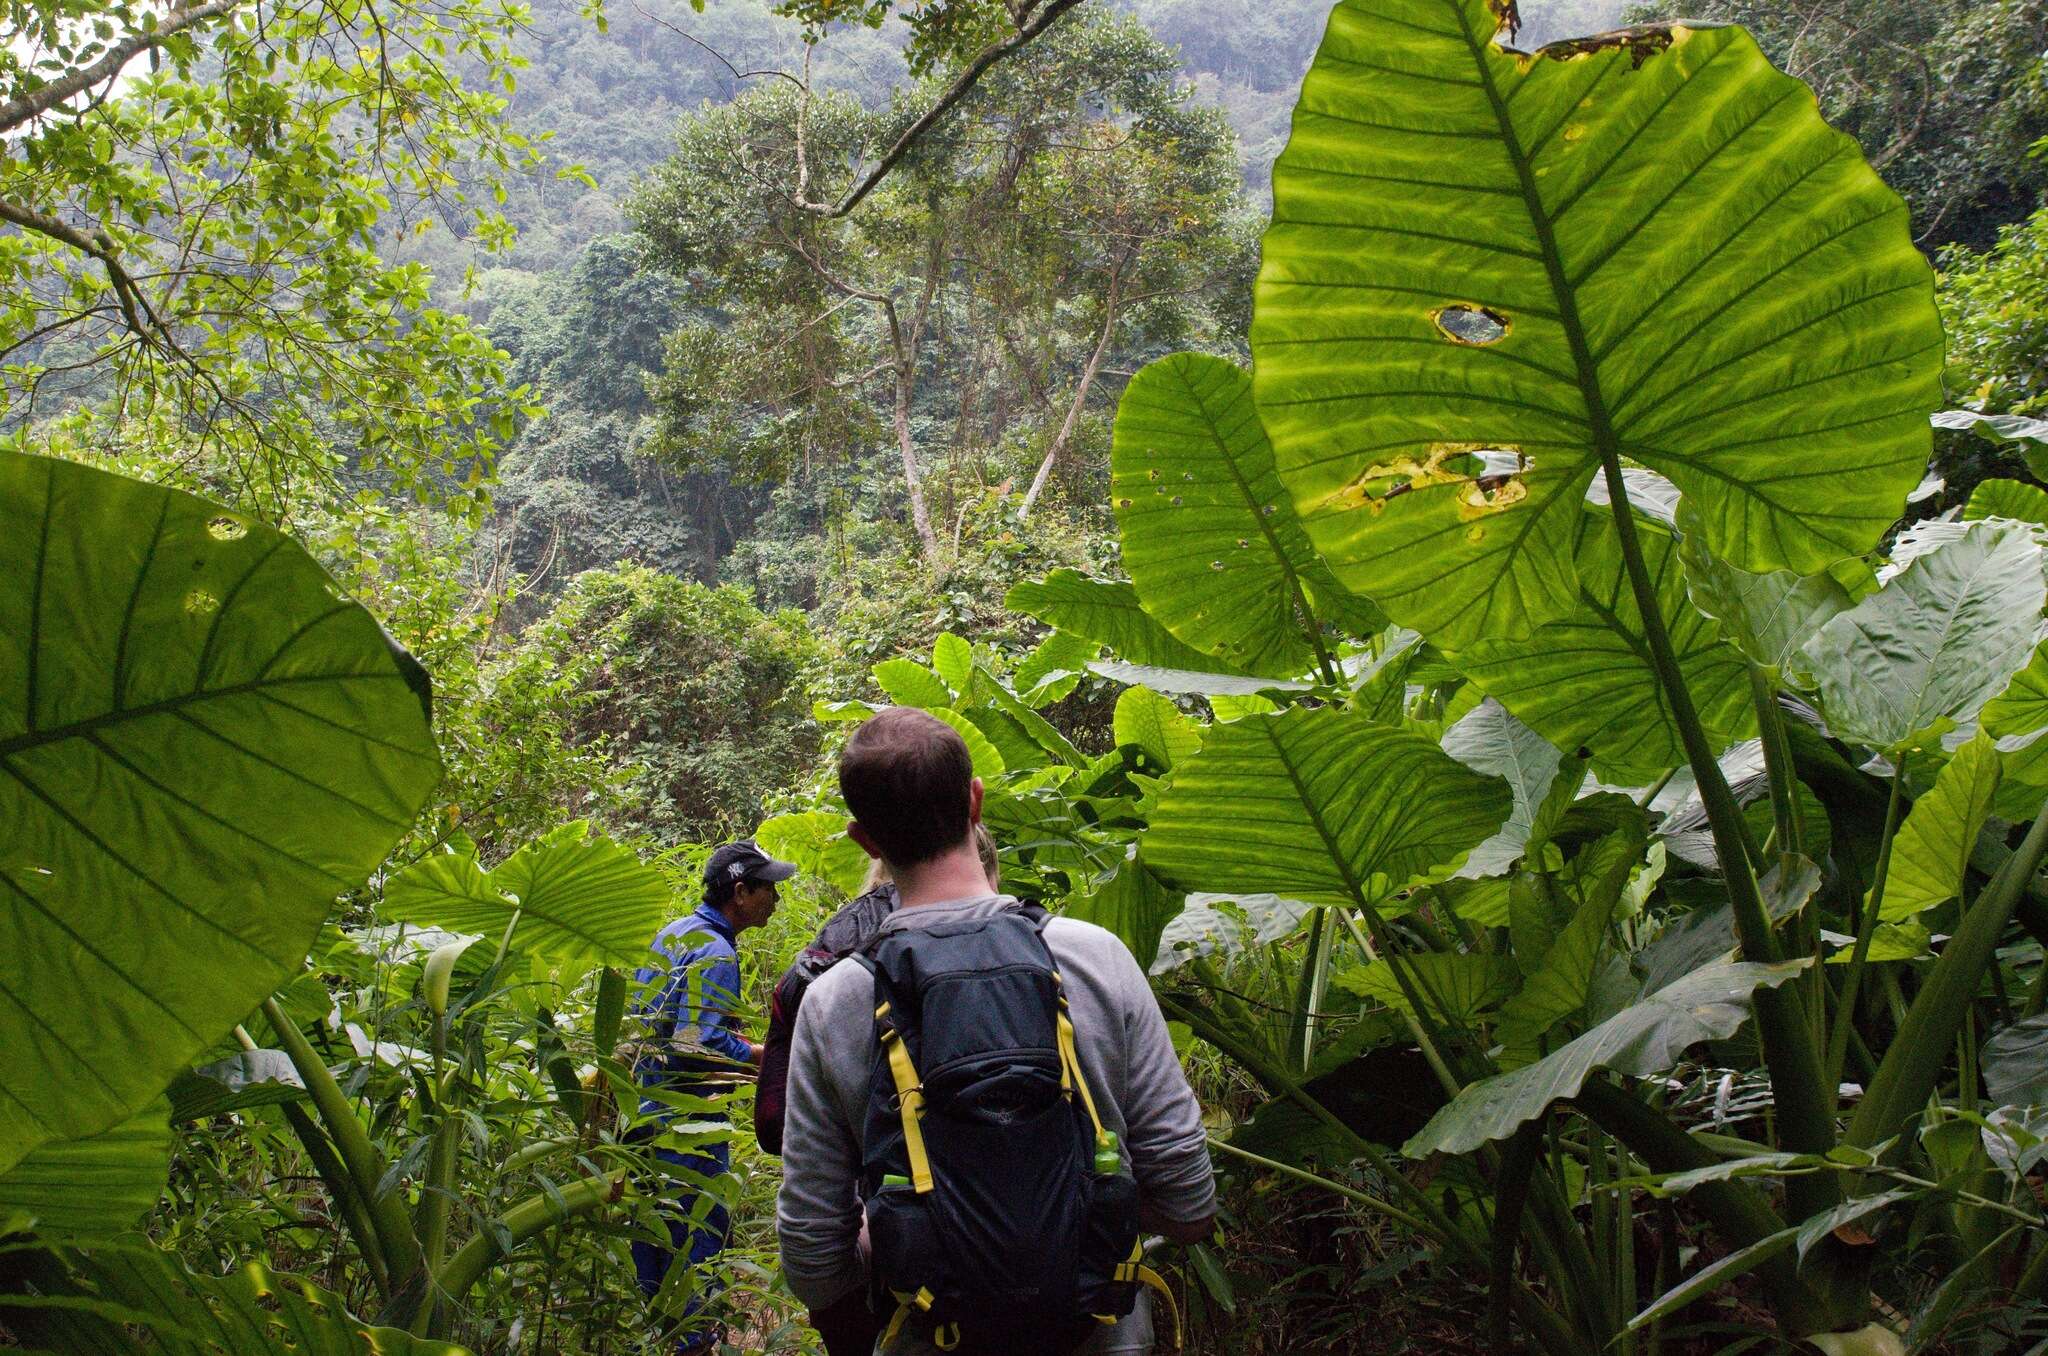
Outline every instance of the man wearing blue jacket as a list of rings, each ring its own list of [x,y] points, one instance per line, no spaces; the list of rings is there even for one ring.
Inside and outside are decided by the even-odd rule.
[[[651,945],[658,958],[636,972],[644,1039],[633,1067],[638,1085],[674,1094],[714,1095],[760,1066],[761,1047],[738,1034],[736,1016],[742,978],[735,943],[739,933],[766,923],[779,902],[778,884],[796,873],[794,864],[773,859],[748,840],[720,845],[711,855],[704,872],[704,903],[693,913],[666,926]],[[696,1193],[685,1187],[666,1206],[670,1247],[639,1240],[631,1244],[640,1287],[651,1300],[658,1292],[677,1253],[693,1265],[710,1261],[726,1246],[729,1224],[726,1206],[714,1203],[696,1223]],[[730,1170],[730,1145],[722,1140],[689,1152],[657,1147],[656,1157],[686,1177],[714,1178]],[[675,1109],[659,1097],[650,1095],[639,1108],[653,1134],[668,1123]],[[679,1353],[707,1352],[715,1345],[716,1333],[686,1332],[676,1348]],[[682,1315],[685,1321],[701,1307],[706,1294],[692,1295]],[[694,1112],[691,1119],[713,1118]]]

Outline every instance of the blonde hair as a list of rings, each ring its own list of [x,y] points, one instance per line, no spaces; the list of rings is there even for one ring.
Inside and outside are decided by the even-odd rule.
[[[992,891],[1000,891],[1000,863],[996,844],[986,825],[975,823],[972,832],[978,856]],[[861,893],[868,893],[893,880],[887,864],[879,858],[871,859],[870,868],[861,888]]]

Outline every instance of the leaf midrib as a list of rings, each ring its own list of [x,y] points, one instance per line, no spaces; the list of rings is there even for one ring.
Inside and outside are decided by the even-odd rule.
[[[0,741],[0,762],[20,753],[64,740],[84,737],[106,727],[165,714],[176,714],[187,708],[230,697],[263,693],[266,689],[310,683],[387,680],[403,681],[402,674],[392,672],[295,675],[281,678],[263,678],[219,688],[203,689],[142,706],[113,711],[46,730],[34,730]]]

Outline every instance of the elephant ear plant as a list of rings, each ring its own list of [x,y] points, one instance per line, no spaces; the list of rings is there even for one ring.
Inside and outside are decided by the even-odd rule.
[[[304,966],[339,896],[359,891],[407,831],[440,777],[425,674],[290,538],[201,499],[55,460],[0,454],[0,567],[26,587],[0,594],[0,918],[11,942],[0,962],[0,1285],[0,1322],[22,1339],[63,1350],[321,1351],[460,1352],[445,1340],[471,1293],[515,1249],[621,1198],[629,1159],[600,1124],[605,1081],[631,1082],[615,1058],[630,971],[672,909],[668,878],[581,824],[566,825],[487,870],[463,852],[437,852],[384,879],[378,908],[396,927],[354,934],[331,929],[315,975]],[[358,1321],[342,1297],[253,1265],[224,1280],[196,1274],[131,1234],[165,1189],[173,1123],[275,1105],[326,1189],[383,1328]],[[394,994],[423,1030],[423,1051],[345,1026],[360,1062],[338,1075],[326,1051],[336,994]],[[536,994],[589,986],[598,1077],[586,1087]],[[489,1142],[508,1105],[549,1108],[507,1032],[538,1047],[560,1133],[523,1137],[498,1154]],[[402,961],[408,926],[434,939],[413,965]]]
[[[167,1087],[298,969],[339,894],[359,888],[406,831],[440,776],[425,673],[287,536],[199,498],[54,459],[0,452],[0,771],[0,1049],[0,1233],[13,1235],[0,1266],[0,1312],[19,1336],[60,1320],[84,1350],[125,1350],[130,1340],[110,1323],[145,1321],[135,1297],[183,1269],[146,1255],[130,1264],[65,1251],[129,1230],[162,1190],[169,1150]],[[330,1296],[305,1308],[304,1323],[350,1321]],[[97,1323],[99,1344],[74,1332]]]
[[[1130,583],[1061,574],[1010,595],[1066,642],[1113,650],[1095,672],[1209,704],[1214,717],[1114,811],[1132,846],[1072,885],[1075,910],[1119,928],[1140,952],[1180,937],[1158,969],[1166,1008],[1246,1068],[1274,1100],[1225,1149],[1301,1175],[1306,1157],[1367,1158],[1395,1196],[1359,1199],[1491,1278],[1492,1335],[1563,1353],[1651,1346],[1689,1302],[1734,1282],[1761,1287],[1783,1336],[1835,1353],[1929,1349],[2003,1274],[2027,1303],[2048,1289],[2048,1231],[2022,1175],[2041,1160],[2020,1063],[2045,991],[2019,1003],[1997,954],[2012,922],[2048,937],[2036,874],[2048,845],[2048,710],[2033,654],[2044,602],[2039,490],[2008,483],[1981,493],[1964,521],[1888,537],[1928,464],[1943,352],[1930,275],[1897,197],[1742,29],[1666,23],[1520,53],[1507,0],[1347,0],[1334,9],[1275,169],[1246,373],[1212,357],[1162,358],[1132,381],[1116,419],[1112,491]],[[1219,939],[1219,908],[1284,922],[1244,946],[1305,934],[1285,1033],[1239,990],[1262,979]],[[1887,1245],[1902,1217],[1966,1213],[1952,1280],[1929,1293]],[[1710,1129],[1688,1103],[1687,1068],[1760,1055],[1750,1112]],[[1683,1276],[1672,1204],[1712,1227],[1712,1264]],[[1437,1164],[1444,1192],[1415,1188],[1386,1145]]]

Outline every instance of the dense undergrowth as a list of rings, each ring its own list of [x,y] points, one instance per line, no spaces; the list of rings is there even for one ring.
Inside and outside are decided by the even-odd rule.
[[[777,918],[745,940],[752,1004],[867,866],[844,835],[830,757],[850,723],[891,702],[932,710],[970,744],[1009,891],[1111,929],[1146,963],[1210,1122],[1225,1210],[1217,1239],[1165,1254],[1198,1351],[2011,1352],[2048,1343],[2047,1098],[2047,499],[2034,163],[2040,12],[2024,0],[1927,7],[1921,65],[1858,47],[1842,11],[1811,5],[1796,32],[1669,24],[1523,54],[1498,0],[1346,0],[1316,46],[1265,201],[1244,193],[1231,134],[1140,22],[1081,13],[1001,68],[853,214],[801,208],[850,188],[905,106],[778,81],[692,117],[659,174],[579,227],[569,185],[519,179],[540,144],[501,135],[499,105],[366,48],[331,71],[292,43],[319,15],[176,42],[105,119],[37,92],[102,45],[3,67],[41,169],[0,162],[0,190],[72,215],[174,219],[195,181],[226,180],[174,276],[130,271],[162,242],[118,220],[102,242],[10,215],[9,436],[0,481],[0,1336],[59,1352],[649,1352],[661,1346],[626,1255],[682,1188],[734,1209],[735,1244],[711,1269],[673,1271],[657,1312],[706,1289],[738,1350],[816,1349],[775,1272],[772,1161],[747,1133],[747,1096],[664,1095],[672,1122],[654,1138],[629,1077],[631,975],[656,928],[689,906],[709,843],[746,832],[805,869]],[[539,242],[436,312],[420,246],[387,276],[376,250],[466,149],[496,165]],[[426,129],[368,151],[310,101],[246,120],[252,73],[281,62],[343,98],[406,87]],[[904,58],[925,101],[987,30],[935,21],[900,48],[853,29],[818,67],[864,79]],[[471,33],[460,63],[509,77],[515,14],[400,6],[412,36]],[[1218,81],[1269,93],[1284,6],[1262,28],[1187,36]],[[666,1184],[649,1148],[733,1142],[731,1175]],[[504,213],[478,206],[449,262],[513,244]],[[252,303],[211,354],[193,338],[235,296]],[[320,260],[261,243],[294,223],[331,244]],[[625,220],[566,269],[524,268]],[[719,34],[737,50],[769,31],[751,8]],[[1189,5],[1130,6],[1171,33]],[[249,376],[264,343],[291,378]]]

